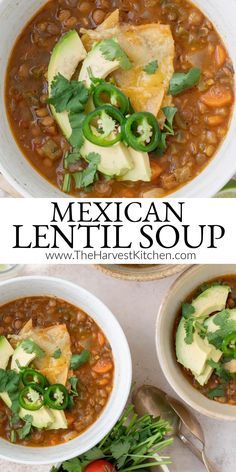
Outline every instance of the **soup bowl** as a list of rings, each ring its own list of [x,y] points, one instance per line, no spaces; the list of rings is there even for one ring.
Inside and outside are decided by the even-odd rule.
[[[131,358],[128,344],[124,334],[119,324],[114,316],[108,308],[97,298],[89,292],[79,286],[62,279],[35,276],[31,277],[21,277],[5,282],[0,283],[0,293],[1,305],[20,298],[36,296],[48,296],[60,298],[85,311],[97,324],[102,330],[110,343],[113,354],[115,368],[113,389],[107,404],[95,423],[79,436],[69,442],[60,445],[40,448],[17,445],[9,443],[5,440],[0,438],[0,458],[19,463],[25,463],[33,465],[57,463],[58,461],[62,462],[68,459],[84,453],[96,445],[112,428],[120,416],[126,404],[131,387],[132,371]]]
[[[2,86],[0,101],[0,169],[11,185],[22,195],[28,197],[45,197],[52,198],[66,196],[61,191],[50,184],[31,166],[18,147],[13,137],[7,118],[4,97],[4,89]],[[177,197],[209,197],[215,195],[232,176],[236,170],[235,152],[236,142],[236,110],[235,106],[227,136],[209,164],[198,176],[170,196]],[[45,0],[0,0],[0,28],[1,32],[0,55],[0,77],[4,80],[8,61],[11,51],[17,37],[25,25],[39,8],[45,4]],[[224,42],[236,70],[236,32],[234,22],[236,14],[236,0],[227,0],[222,10],[222,0],[194,0],[195,3],[215,25]]]
[[[203,265],[193,267],[184,272],[173,284],[169,289],[159,309],[156,325],[156,346],[158,359],[163,372],[170,385],[181,398],[190,406],[202,414],[215,419],[231,421],[236,421],[236,407],[232,405],[222,404],[214,400],[210,400],[192,386],[177,363],[174,346],[174,327],[176,318],[183,302],[190,294],[202,284],[218,277],[225,275],[236,275],[236,265]]]

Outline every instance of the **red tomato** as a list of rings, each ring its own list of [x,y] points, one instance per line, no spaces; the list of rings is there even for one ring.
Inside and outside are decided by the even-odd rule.
[[[98,460],[93,462],[86,467],[85,472],[116,472],[116,470],[112,464],[105,460]]]

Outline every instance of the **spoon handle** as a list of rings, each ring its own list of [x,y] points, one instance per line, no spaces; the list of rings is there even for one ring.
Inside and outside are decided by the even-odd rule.
[[[203,464],[208,472],[217,472],[216,468],[215,467],[207,458],[205,453],[205,449],[202,450],[202,451],[197,448],[193,443],[180,432],[179,435],[178,435],[181,440],[191,451]]]

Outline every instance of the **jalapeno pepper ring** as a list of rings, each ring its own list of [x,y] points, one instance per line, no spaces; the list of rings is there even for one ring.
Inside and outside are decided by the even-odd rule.
[[[36,384],[33,384],[24,388],[21,391],[19,395],[19,403],[21,407],[27,410],[34,411],[36,411],[40,409],[44,404],[44,393],[42,388]]]
[[[224,354],[233,358],[236,359],[236,332],[233,332],[231,333],[225,337],[222,343],[222,347],[221,348]]]
[[[95,107],[100,107],[104,105],[110,105],[117,108],[125,116],[129,111],[130,106],[129,99],[125,96],[123,92],[118,89],[118,88],[111,84],[104,83],[100,85],[95,88],[93,96],[93,100]],[[107,99],[107,101],[104,100]]]
[[[21,375],[21,379],[23,384],[26,386],[31,386],[34,384],[36,384],[43,388],[45,388],[48,384],[47,380],[45,376],[39,372],[31,368],[28,368],[24,369]]]
[[[133,114],[128,118],[123,127],[124,131],[125,139],[130,147],[138,151],[146,152],[150,152],[154,151],[157,147],[160,140],[161,134],[159,126],[155,116],[148,112],[138,112]]]
[[[109,105],[105,105],[98,108],[87,115],[84,121],[83,126],[83,132],[86,139],[95,144],[104,147],[108,147],[112,146],[121,140],[122,130],[122,125],[124,120],[123,116],[118,109],[113,107]]]
[[[69,399],[69,395],[67,389],[61,384],[54,384],[49,387],[45,392],[45,403],[49,408],[57,410],[64,410],[67,408]]]

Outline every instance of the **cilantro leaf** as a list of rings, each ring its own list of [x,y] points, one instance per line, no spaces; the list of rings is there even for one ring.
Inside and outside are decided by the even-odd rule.
[[[74,459],[69,460],[63,463],[63,470],[67,472],[82,472],[82,467],[81,462],[78,458],[74,458]]]
[[[184,338],[185,343],[189,345],[193,343],[193,335],[195,330],[194,327],[194,320],[192,319],[187,319],[186,321],[185,319],[184,326],[186,334],[185,339]]]
[[[83,111],[88,100],[89,96],[89,92],[82,81],[70,81],[63,76],[59,73],[54,79],[51,86],[51,96],[48,100],[48,103],[54,106],[55,109],[58,113],[66,111],[74,113],[79,113]]]
[[[23,419],[25,422],[24,426],[20,429],[17,431],[20,439],[25,439],[30,433],[32,427],[33,417],[30,415],[26,415]]]
[[[25,339],[27,340],[22,341],[21,346],[25,352],[30,354],[35,353],[38,358],[43,358],[45,355],[45,353],[33,340],[29,339]]]
[[[80,172],[76,172],[72,174],[75,181],[75,187],[81,189],[81,188],[85,188],[92,184],[96,180],[97,176],[98,165],[100,162],[101,158],[100,154],[92,152],[87,155],[86,159],[89,163],[87,167],[87,168]]]
[[[106,59],[111,61],[118,60],[120,63],[120,67],[125,70],[129,70],[132,66],[130,61],[128,57],[121,47],[116,39],[105,39],[100,43],[99,47],[102,54],[105,58]]]
[[[198,84],[201,76],[201,70],[198,68],[192,68],[186,73],[174,73],[170,81],[170,85],[168,94],[174,96]]]
[[[67,169],[72,165],[77,163],[81,158],[81,155],[79,151],[75,150],[74,151],[66,154],[64,161],[64,168]]]
[[[217,349],[221,349],[224,338],[233,332],[236,332],[236,321],[232,320],[228,319],[223,326],[214,332],[208,332],[207,335],[208,342],[214,345]]]
[[[230,311],[229,309],[225,309],[215,315],[213,319],[213,323],[218,326],[223,327],[224,327],[227,322],[230,318]]]
[[[228,381],[233,379],[234,377],[234,375],[223,367],[221,363],[218,363],[213,360],[214,359],[209,359],[208,362],[209,366],[213,368],[215,372],[216,375],[224,382],[228,382]]]
[[[89,361],[90,357],[90,352],[86,350],[84,350],[79,354],[73,354],[71,358],[70,368],[73,370],[76,370],[83,365]]]
[[[50,471],[51,472],[58,472],[59,469],[54,466],[53,466]]]
[[[169,135],[174,135],[173,125],[173,121],[175,116],[177,112],[178,111],[176,107],[163,107],[162,110],[166,118],[166,121],[164,125],[164,129],[166,129]]]
[[[131,446],[129,438],[128,438],[121,441],[113,443],[111,446],[111,452],[113,456],[117,461],[117,464],[119,470],[124,465],[128,454],[130,450]]]
[[[190,318],[195,312],[195,308],[191,305],[193,304],[185,303],[183,303],[182,306],[182,316],[186,319]]]
[[[78,382],[78,378],[76,376],[72,376],[74,377],[69,378],[69,382],[71,386],[71,392],[73,396],[78,396],[77,386]]]
[[[155,73],[157,71],[158,67],[158,61],[156,60],[149,62],[149,64],[148,64],[144,67],[144,71],[148,74],[151,75]]]
[[[62,352],[60,348],[58,348],[53,354],[53,358],[58,359],[61,357]]]
[[[225,394],[224,387],[222,386],[218,386],[220,387],[217,387],[208,391],[207,395],[210,399],[214,399],[216,397],[223,397]]]
[[[70,144],[78,150],[81,148],[84,142],[84,138],[82,129],[84,120],[85,118],[85,114],[83,113],[74,114],[76,113],[70,113],[69,118],[70,123],[72,128],[72,133],[69,139]]]
[[[101,459],[105,457],[101,449],[97,447],[94,447],[89,451],[85,453],[85,455],[84,460],[90,462],[100,459]]]

